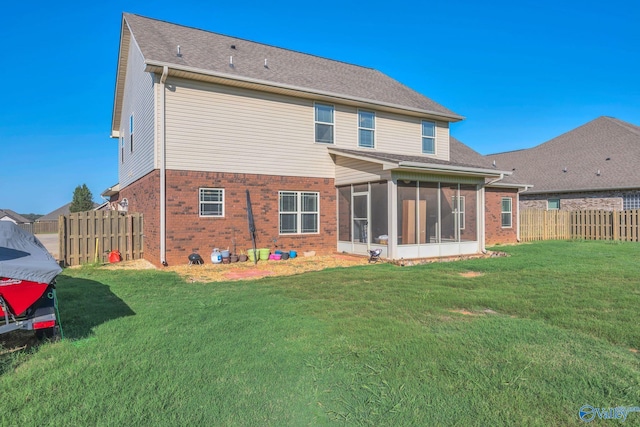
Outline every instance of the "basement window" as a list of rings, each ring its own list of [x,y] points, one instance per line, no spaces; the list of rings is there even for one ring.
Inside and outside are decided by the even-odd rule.
[[[549,199],[547,202],[547,209],[550,210],[559,210],[560,208],[560,199]]]

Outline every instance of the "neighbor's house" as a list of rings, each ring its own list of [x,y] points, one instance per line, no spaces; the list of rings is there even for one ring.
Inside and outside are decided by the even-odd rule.
[[[513,171],[513,177],[523,182],[531,183],[533,187],[520,196],[520,208],[574,210],[587,210],[592,209],[609,210],[640,209],[640,127],[611,117],[600,117],[538,146],[529,149],[495,154],[487,156],[489,160],[494,161],[497,168]]]
[[[30,224],[32,221],[17,213],[11,210],[7,209],[0,209],[0,221],[9,221],[19,225],[22,224]]]
[[[486,159],[449,136],[449,125],[462,117],[374,69],[359,66],[125,13],[122,22],[111,135],[119,140],[119,184],[102,193],[132,211],[144,213],[145,258],[156,264],[186,263],[190,252],[210,253],[213,248],[249,249],[245,189],[250,191],[259,247],[367,254],[367,249],[378,248],[390,259],[448,256],[483,252],[486,242],[516,242],[518,194],[524,187],[509,179],[510,172],[494,169]]]

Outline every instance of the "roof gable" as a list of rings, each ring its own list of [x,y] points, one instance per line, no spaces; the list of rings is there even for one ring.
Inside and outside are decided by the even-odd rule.
[[[501,169],[514,170],[514,177],[530,182],[534,185],[533,193],[569,192],[633,188],[640,188],[640,147],[640,128],[632,124],[610,117],[600,117],[577,128],[530,149],[487,155],[488,159],[496,161],[496,166]]]

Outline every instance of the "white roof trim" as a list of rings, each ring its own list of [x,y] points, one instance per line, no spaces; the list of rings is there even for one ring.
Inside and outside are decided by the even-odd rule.
[[[210,76],[233,81],[245,82],[267,87],[280,88],[308,94],[327,97],[338,100],[348,100],[370,105],[374,105],[421,114],[444,119],[454,122],[464,120],[463,116],[452,114],[451,115],[429,110],[425,110],[401,105],[345,95],[337,93],[329,92],[264,80],[256,79],[217,72],[205,69],[185,66],[176,66],[176,64],[159,61],[148,60],[144,62],[148,65],[145,71],[158,73],[161,72],[163,67],[168,67],[171,75],[171,70],[179,71]]]

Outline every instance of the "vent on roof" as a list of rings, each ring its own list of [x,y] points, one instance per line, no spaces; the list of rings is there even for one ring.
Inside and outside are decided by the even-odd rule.
[[[566,168],[568,167],[564,167],[563,170],[564,173],[566,173],[568,169]]]
[[[267,59],[265,57],[264,64],[264,68],[269,68],[268,65]]]
[[[600,176],[601,174],[600,170],[598,169],[596,173],[597,176]]]
[[[612,158],[608,157],[604,160],[608,161],[611,160],[611,159]]]
[[[234,67],[233,60],[233,56],[230,56],[229,59],[229,65],[232,69]]]
[[[236,45],[232,45],[234,44],[230,45],[230,48],[234,50],[236,50]]]
[[[181,50],[181,46],[179,45],[177,45],[177,57],[182,57]]]
[[[497,161],[493,160],[492,165],[495,169],[496,166],[496,162]]]

